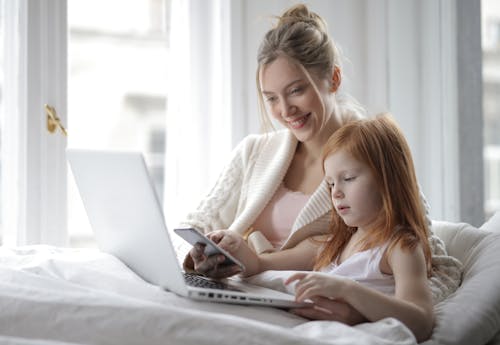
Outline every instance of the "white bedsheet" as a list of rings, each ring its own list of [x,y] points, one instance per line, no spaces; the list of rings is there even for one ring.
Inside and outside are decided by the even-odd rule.
[[[232,344],[416,344],[415,339],[409,330],[396,319],[385,319],[375,323],[368,323],[350,327],[337,322],[307,321],[283,310],[265,307],[255,307],[191,301],[144,282],[114,257],[92,249],[72,249],[43,246],[26,246],[13,249],[0,247],[0,344]]]

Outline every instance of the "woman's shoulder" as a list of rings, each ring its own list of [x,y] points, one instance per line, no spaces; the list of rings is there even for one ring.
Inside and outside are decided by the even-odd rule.
[[[283,145],[287,145],[294,140],[294,136],[290,132],[290,131],[285,129],[259,134],[249,134],[240,142],[239,146],[244,150],[251,150],[276,149]]]
[[[280,130],[276,130],[264,133],[256,134],[250,134],[246,136],[243,140],[243,141],[247,141],[262,142],[271,140],[272,141],[279,141],[283,140],[288,139],[291,135],[290,131],[286,129],[282,129]]]

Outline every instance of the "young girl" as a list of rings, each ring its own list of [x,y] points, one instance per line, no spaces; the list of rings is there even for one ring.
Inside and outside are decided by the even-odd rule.
[[[389,317],[397,318],[413,332],[419,342],[429,338],[434,327],[432,299],[427,281],[431,268],[431,253],[428,240],[428,228],[420,196],[410,150],[402,132],[388,114],[372,119],[360,120],[344,125],[331,136],[324,147],[323,158],[325,181],[329,184],[334,211],[330,226],[330,235],[325,239],[306,241],[300,246],[282,251],[278,261],[274,252],[273,260],[268,260],[269,254],[256,255],[238,234],[228,231],[210,233],[210,237],[243,261],[247,268],[243,275],[249,276],[270,269],[313,269],[317,272],[298,272],[287,279],[286,284],[296,281],[295,291],[297,300],[302,301],[320,296],[347,302],[369,320],[374,321]],[[318,252],[318,243],[324,243]]]

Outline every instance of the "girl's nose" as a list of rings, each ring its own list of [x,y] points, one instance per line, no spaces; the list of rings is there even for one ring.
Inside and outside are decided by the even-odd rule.
[[[333,199],[338,199],[343,198],[344,195],[343,194],[340,188],[335,185],[332,187],[331,188],[331,195]]]

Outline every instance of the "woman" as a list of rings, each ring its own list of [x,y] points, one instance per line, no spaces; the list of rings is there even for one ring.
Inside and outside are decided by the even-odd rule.
[[[280,18],[276,26],[267,32],[258,51],[257,89],[263,112],[263,122],[269,127],[270,122],[265,110],[286,129],[261,135],[249,135],[234,149],[232,158],[211,191],[194,212],[189,214],[183,224],[207,233],[214,230],[229,229],[241,234],[256,253],[272,252],[294,247],[310,237],[327,232],[332,210],[328,186],[323,180],[321,154],[323,146],[331,135],[345,123],[364,116],[364,111],[351,98],[338,96],[342,78],[339,52],[328,34],[325,22],[304,5],[297,5],[286,11]],[[218,266],[224,259],[218,256],[206,257],[201,246],[195,246],[185,260],[184,268],[213,277],[225,277],[237,274],[240,269],[236,266]],[[351,323],[360,322],[360,314],[347,305],[324,298],[319,297],[314,299],[322,308],[306,308],[299,311],[302,316],[314,319],[331,319]]]

